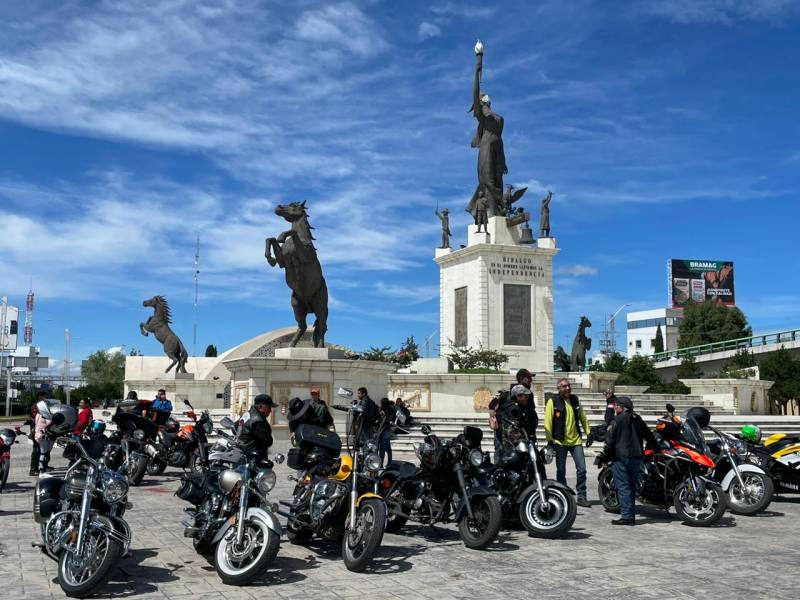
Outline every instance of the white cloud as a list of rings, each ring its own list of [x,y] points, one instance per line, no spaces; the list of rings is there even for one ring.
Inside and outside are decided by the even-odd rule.
[[[418,32],[418,36],[420,40],[426,40],[431,38],[440,36],[441,32],[440,28],[434,24],[424,21],[419,25]]]
[[[432,5],[430,10],[438,15],[449,16],[454,16],[469,19],[482,19],[490,17],[495,14],[495,8],[491,6],[481,5],[471,5],[461,2],[457,3],[453,2],[445,2]]]
[[[388,284],[380,281],[375,285],[376,295],[402,300],[409,304],[418,304],[430,301],[439,297],[439,285],[416,285],[412,284],[404,285]]]
[[[557,273],[568,275],[575,277],[588,276],[593,276],[598,273],[598,269],[595,267],[577,264],[578,265],[566,266],[557,269]]]
[[[683,24],[704,23],[712,23],[728,25],[738,21],[764,21],[777,23],[800,14],[800,6],[796,0],[652,0],[647,6],[647,10],[652,14],[666,17]]]

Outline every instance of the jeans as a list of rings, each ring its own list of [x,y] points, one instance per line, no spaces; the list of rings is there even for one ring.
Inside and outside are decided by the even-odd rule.
[[[631,520],[635,520],[635,502],[641,466],[641,458],[637,457],[629,458],[616,458],[612,465],[612,470],[614,482],[617,489],[620,509],[620,515],[622,519]]]
[[[387,460],[387,465],[392,462],[391,435],[391,431],[387,430],[381,433],[378,442],[379,458],[382,467],[384,464],[384,457],[386,454]]]
[[[30,472],[38,472],[39,468],[40,453],[41,455],[39,444],[34,440],[32,440],[33,447],[32,448],[30,460]]]
[[[586,498],[587,494],[587,488],[586,484],[587,474],[583,445],[571,446],[563,446],[555,443],[556,457],[557,481],[566,485],[566,459],[568,451],[571,454],[575,463],[577,479],[576,491],[579,498]]]
[[[53,446],[53,441],[43,437],[38,443],[40,453],[38,469],[40,473],[46,472],[49,464],[51,450]]]

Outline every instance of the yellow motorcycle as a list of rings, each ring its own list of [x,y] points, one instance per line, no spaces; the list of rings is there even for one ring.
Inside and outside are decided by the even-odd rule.
[[[341,543],[343,560],[349,571],[359,572],[364,570],[379,548],[383,537],[387,511],[383,498],[376,491],[380,464],[375,441],[362,432],[370,430],[363,417],[364,407],[354,402],[351,406],[332,406],[348,413],[348,430],[353,433],[353,447],[345,454],[341,454],[342,440],[335,432],[313,424],[301,424],[294,433],[296,447],[289,449],[287,464],[298,472],[297,477],[289,477],[296,482],[292,501],[281,501],[278,513],[287,518],[287,537],[291,543],[305,544],[315,535]],[[341,395],[350,390],[339,390]]]

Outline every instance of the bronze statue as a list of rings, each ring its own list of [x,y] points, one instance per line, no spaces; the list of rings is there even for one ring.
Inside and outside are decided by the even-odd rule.
[[[587,338],[585,334],[585,330],[593,325],[586,316],[582,316],[579,325],[578,330],[573,343],[570,361],[570,371],[580,371],[584,370],[586,362],[586,352],[591,349],[591,338]]]
[[[503,210],[502,214],[508,217],[511,217],[522,213],[525,211],[520,207],[516,208],[512,205],[519,200],[524,195],[528,188],[527,187],[515,189],[513,185],[508,184],[507,189],[503,197]]]
[[[480,90],[483,54],[483,45],[479,40],[475,46],[476,60],[473,87],[473,98],[471,110],[478,123],[476,134],[471,143],[471,147],[479,149],[477,166],[478,184],[468,205],[466,210],[471,213],[477,225],[477,206],[480,193],[484,194],[487,206],[486,210],[487,218],[503,214],[503,176],[508,173],[503,146],[502,134],[504,125],[503,117],[491,111],[491,100],[488,94]]]
[[[291,229],[283,232],[276,237],[266,238],[265,256],[271,267],[276,265],[285,270],[285,279],[292,292],[291,303],[298,329],[290,342],[290,347],[295,347],[307,328],[306,318],[309,313],[313,313],[316,317],[313,336],[314,347],[324,347],[324,336],[327,330],[328,302],[328,294],[326,284],[313,242],[313,238],[305,207],[306,201],[276,206],[275,214],[283,217],[292,224]]]
[[[540,237],[545,238],[550,238],[550,212],[549,205],[552,199],[552,192],[549,190],[546,197],[542,199],[541,204],[540,233]]]
[[[477,233],[480,233],[482,226],[484,232],[488,234],[488,219],[487,215],[488,209],[488,201],[485,194],[481,189],[476,204],[475,219],[475,223],[477,226]]]
[[[167,300],[162,296],[158,295],[142,302],[144,307],[150,307],[154,308],[154,314],[145,322],[140,322],[140,330],[143,336],[148,336],[148,332],[153,333],[158,341],[162,344],[164,352],[172,361],[165,371],[166,374],[176,365],[176,373],[187,373],[185,365],[188,358],[188,354],[180,339],[171,329],[169,325],[172,321],[170,309]]]
[[[449,238],[451,234],[449,227],[449,211],[445,207],[441,213],[437,210],[435,211],[438,218],[440,219],[442,227],[442,243],[441,248],[450,248]]]

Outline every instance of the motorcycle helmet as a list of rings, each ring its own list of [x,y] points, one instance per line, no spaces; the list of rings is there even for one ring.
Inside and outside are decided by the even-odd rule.
[[[51,423],[48,427],[48,433],[51,435],[63,435],[74,431],[77,421],[77,412],[75,408],[71,406],[63,404],[54,404],[47,407],[50,417]],[[38,404],[36,408],[40,408]]]
[[[91,423],[89,427],[89,433],[92,435],[99,435],[103,434],[106,428],[106,423],[102,420],[95,419]]]
[[[709,426],[711,415],[707,408],[701,407],[693,407],[687,410],[686,419],[693,419],[701,428],[705,428]]]
[[[742,439],[755,443],[759,443],[761,441],[762,435],[760,428],[756,425],[752,424],[747,424],[742,427],[740,434]]]

